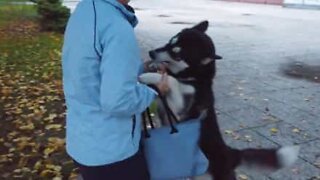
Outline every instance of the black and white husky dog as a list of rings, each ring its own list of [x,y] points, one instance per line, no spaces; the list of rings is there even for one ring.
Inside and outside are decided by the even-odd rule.
[[[165,46],[154,50],[149,53],[152,60],[151,66],[156,66],[160,63],[166,63],[169,77],[169,84],[170,90],[166,97],[169,105],[178,118],[182,121],[199,117],[205,110],[206,116],[201,123],[201,133],[199,141],[199,145],[202,150],[209,161],[209,167],[208,172],[212,175],[215,180],[236,180],[235,168],[242,164],[246,164],[255,165],[272,169],[277,169],[291,165],[296,161],[299,150],[298,146],[283,147],[276,149],[236,149],[228,146],[224,141],[217,122],[217,118],[215,110],[215,102],[213,88],[213,81],[216,71],[216,60],[222,58],[216,54],[214,44],[210,37],[205,33],[208,27],[208,22],[204,21],[194,27],[183,30],[172,38]],[[161,74],[151,72],[142,74],[139,78],[142,83],[153,85],[159,82],[161,78]],[[165,120],[167,115],[159,107],[159,111],[160,119]]]

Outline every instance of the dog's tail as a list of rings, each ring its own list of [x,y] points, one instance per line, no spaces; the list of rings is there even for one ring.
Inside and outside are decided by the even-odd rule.
[[[287,146],[277,149],[252,149],[236,150],[232,150],[234,158],[238,160],[237,166],[241,165],[245,165],[251,167],[260,167],[264,169],[266,168],[272,170],[274,170],[290,166],[298,159],[298,156],[300,148],[299,146]]]
[[[200,138],[199,145],[203,152],[209,160],[209,172],[213,175],[215,179],[222,180],[230,180],[236,179],[234,169],[241,165],[247,165],[255,168],[260,167],[264,169],[276,170],[281,168],[290,166],[297,160],[300,148],[297,146],[287,146],[276,149],[265,149],[261,148],[251,149],[243,149],[241,150],[232,148],[226,144],[221,134],[214,109],[215,108],[209,109],[207,115],[204,119],[201,124],[201,134]]]

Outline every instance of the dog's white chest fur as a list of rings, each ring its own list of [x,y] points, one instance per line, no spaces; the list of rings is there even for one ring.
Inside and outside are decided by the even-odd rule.
[[[170,89],[166,97],[167,100],[169,105],[175,114],[177,115],[184,109],[185,105],[184,99],[184,95],[194,94],[195,93],[195,89],[193,86],[184,84],[179,82],[178,80],[171,76],[168,76],[168,81],[169,89]],[[161,81],[162,75],[158,73],[145,73],[139,76],[139,81],[145,84],[155,85]]]

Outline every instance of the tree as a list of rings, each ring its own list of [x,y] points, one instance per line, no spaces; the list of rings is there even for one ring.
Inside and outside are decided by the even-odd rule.
[[[61,1],[59,0],[38,0],[36,1],[37,5],[37,9],[38,13],[40,16],[39,21],[40,19],[40,25],[43,31],[53,31],[63,33],[65,29],[68,19],[70,15],[70,10],[66,7],[63,6]]]

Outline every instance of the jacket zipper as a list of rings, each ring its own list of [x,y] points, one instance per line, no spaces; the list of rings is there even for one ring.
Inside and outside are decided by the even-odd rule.
[[[132,117],[133,124],[132,127],[132,133],[131,131],[132,138],[133,140],[136,126],[136,117],[134,114]]]

